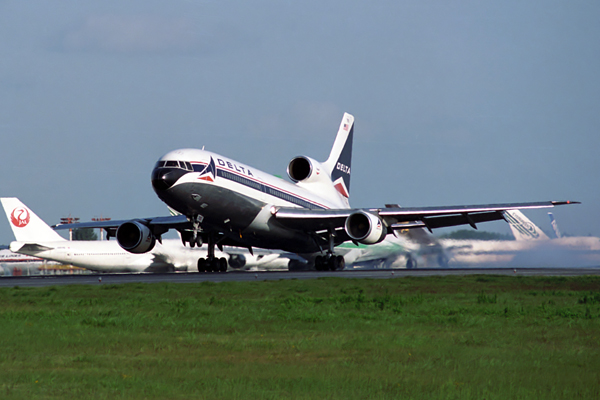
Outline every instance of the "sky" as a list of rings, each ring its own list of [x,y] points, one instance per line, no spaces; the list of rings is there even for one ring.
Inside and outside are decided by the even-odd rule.
[[[350,203],[355,207],[380,207],[389,202],[407,206],[443,206],[574,199],[583,203],[552,209],[563,234],[600,236],[600,73],[600,3],[588,1],[376,1],[177,1],[0,1],[0,197],[18,197],[49,224],[58,223],[61,217],[124,219],[167,215],[167,209],[151,189],[150,176],[154,163],[167,152],[179,148],[205,148],[272,174],[285,175],[288,161],[299,154],[326,160],[344,111],[355,115],[355,126]],[[525,212],[544,231],[551,231],[545,209]],[[483,223],[479,229],[509,233],[506,222]],[[0,224],[0,245],[14,240],[7,221]]]

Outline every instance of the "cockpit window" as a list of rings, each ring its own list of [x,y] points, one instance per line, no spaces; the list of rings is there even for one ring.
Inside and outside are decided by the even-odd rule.
[[[193,171],[193,168],[190,162],[186,161],[169,160],[167,161],[158,161],[156,164],[155,168],[171,167],[172,168],[179,168],[190,171]]]

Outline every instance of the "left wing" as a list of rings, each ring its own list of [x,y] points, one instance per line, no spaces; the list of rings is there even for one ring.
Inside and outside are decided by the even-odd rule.
[[[551,208],[558,205],[571,204],[579,204],[579,202],[567,201],[548,201],[544,202],[516,203],[465,206],[427,207],[414,208],[391,207],[372,209],[333,209],[327,210],[274,207],[272,213],[277,220],[284,225],[294,229],[299,229],[309,231],[332,230],[338,230],[344,227],[351,216],[360,213],[365,213],[377,217],[390,231],[422,227],[430,230],[437,228],[461,225],[470,225],[477,230],[477,223],[504,219],[503,211],[521,209]]]
[[[118,227],[127,222],[137,221],[150,228],[155,236],[159,236],[165,233],[170,229],[176,229],[180,230],[187,229],[191,229],[192,225],[185,215],[174,215],[170,216],[147,218],[132,219],[126,220],[113,220],[90,222],[67,224],[60,224],[52,226],[55,230],[70,229],[93,228],[104,228],[108,233],[108,237],[114,237]]]

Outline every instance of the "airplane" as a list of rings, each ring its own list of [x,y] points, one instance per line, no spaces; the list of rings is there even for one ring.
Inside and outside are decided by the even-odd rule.
[[[357,247],[350,243],[345,243],[337,247],[338,250],[347,251],[343,254],[347,265],[351,264],[354,269],[358,268],[393,269],[402,268],[411,269],[421,267],[434,268],[438,267],[447,268],[449,259],[446,250],[438,238],[431,234],[425,228],[413,228],[395,232],[395,235],[388,235],[382,242],[372,245],[361,245]]]
[[[153,168],[151,180],[154,191],[162,201],[183,215],[114,221],[80,223],[81,227],[105,228],[125,250],[134,253],[149,252],[169,229],[177,229],[183,240],[192,247],[207,244],[207,257],[199,260],[199,268],[217,268],[219,262],[213,250],[226,245],[251,248],[276,249],[298,254],[310,261],[317,270],[330,270],[343,269],[345,262],[343,256],[335,254],[335,247],[347,241],[369,245],[381,242],[387,235],[403,229],[424,228],[430,230],[447,226],[468,225],[476,228],[478,223],[504,219],[502,211],[514,209],[546,208],[576,202],[560,201],[441,207],[417,207],[351,208],[349,202],[354,116],[345,112],[328,159],[322,163],[306,156],[295,156],[288,165],[287,172],[290,182],[224,156],[202,149],[180,149],[169,152],[160,158]],[[55,229],[67,229],[65,225]]]
[[[515,240],[490,241],[482,240],[463,240],[441,239],[442,244],[447,248],[451,258],[449,263],[454,266],[467,266],[471,265],[486,266],[531,267],[539,266],[552,267],[579,267],[600,265],[600,238],[594,237],[560,237],[552,239],[547,235],[519,210],[505,211],[505,216]],[[552,218],[554,230],[559,231],[553,218]]]
[[[206,254],[206,250],[185,248],[178,239],[167,239],[147,253],[132,253],[125,250],[115,241],[70,241],[63,238],[17,198],[0,198],[2,204],[16,240],[10,243],[9,247],[12,252],[33,257],[68,264],[98,272],[159,272],[194,271],[197,267],[197,260]],[[256,255],[252,255],[234,248],[231,253],[219,252],[219,271],[224,272],[228,266],[234,269],[264,268],[281,267],[288,259],[280,259],[280,255],[262,251]]]

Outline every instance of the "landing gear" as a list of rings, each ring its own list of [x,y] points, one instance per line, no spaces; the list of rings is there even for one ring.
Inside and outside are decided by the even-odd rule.
[[[340,270],[344,269],[345,265],[345,259],[341,256],[329,255],[331,256],[317,256],[315,259],[315,267],[317,271],[325,271],[332,270],[330,271]]]
[[[417,268],[417,261],[410,255],[407,256],[406,264],[406,268],[409,269]]]
[[[212,259],[208,258],[200,258],[198,261],[198,272],[226,272],[227,268],[227,258],[212,258]]]
[[[215,258],[215,243],[214,234],[210,233],[208,236],[207,251],[207,258],[200,258],[198,261],[198,272],[227,272],[227,258]]]
[[[315,259],[315,269],[318,271],[325,271],[332,270],[330,271],[340,270],[344,269],[345,265],[345,261],[343,256],[336,256],[333,254],[334,250],[334,239],[335,233],[333,230],[329,230],[328,235],[328,243],[329,247],[326,256],[317,256]]]

